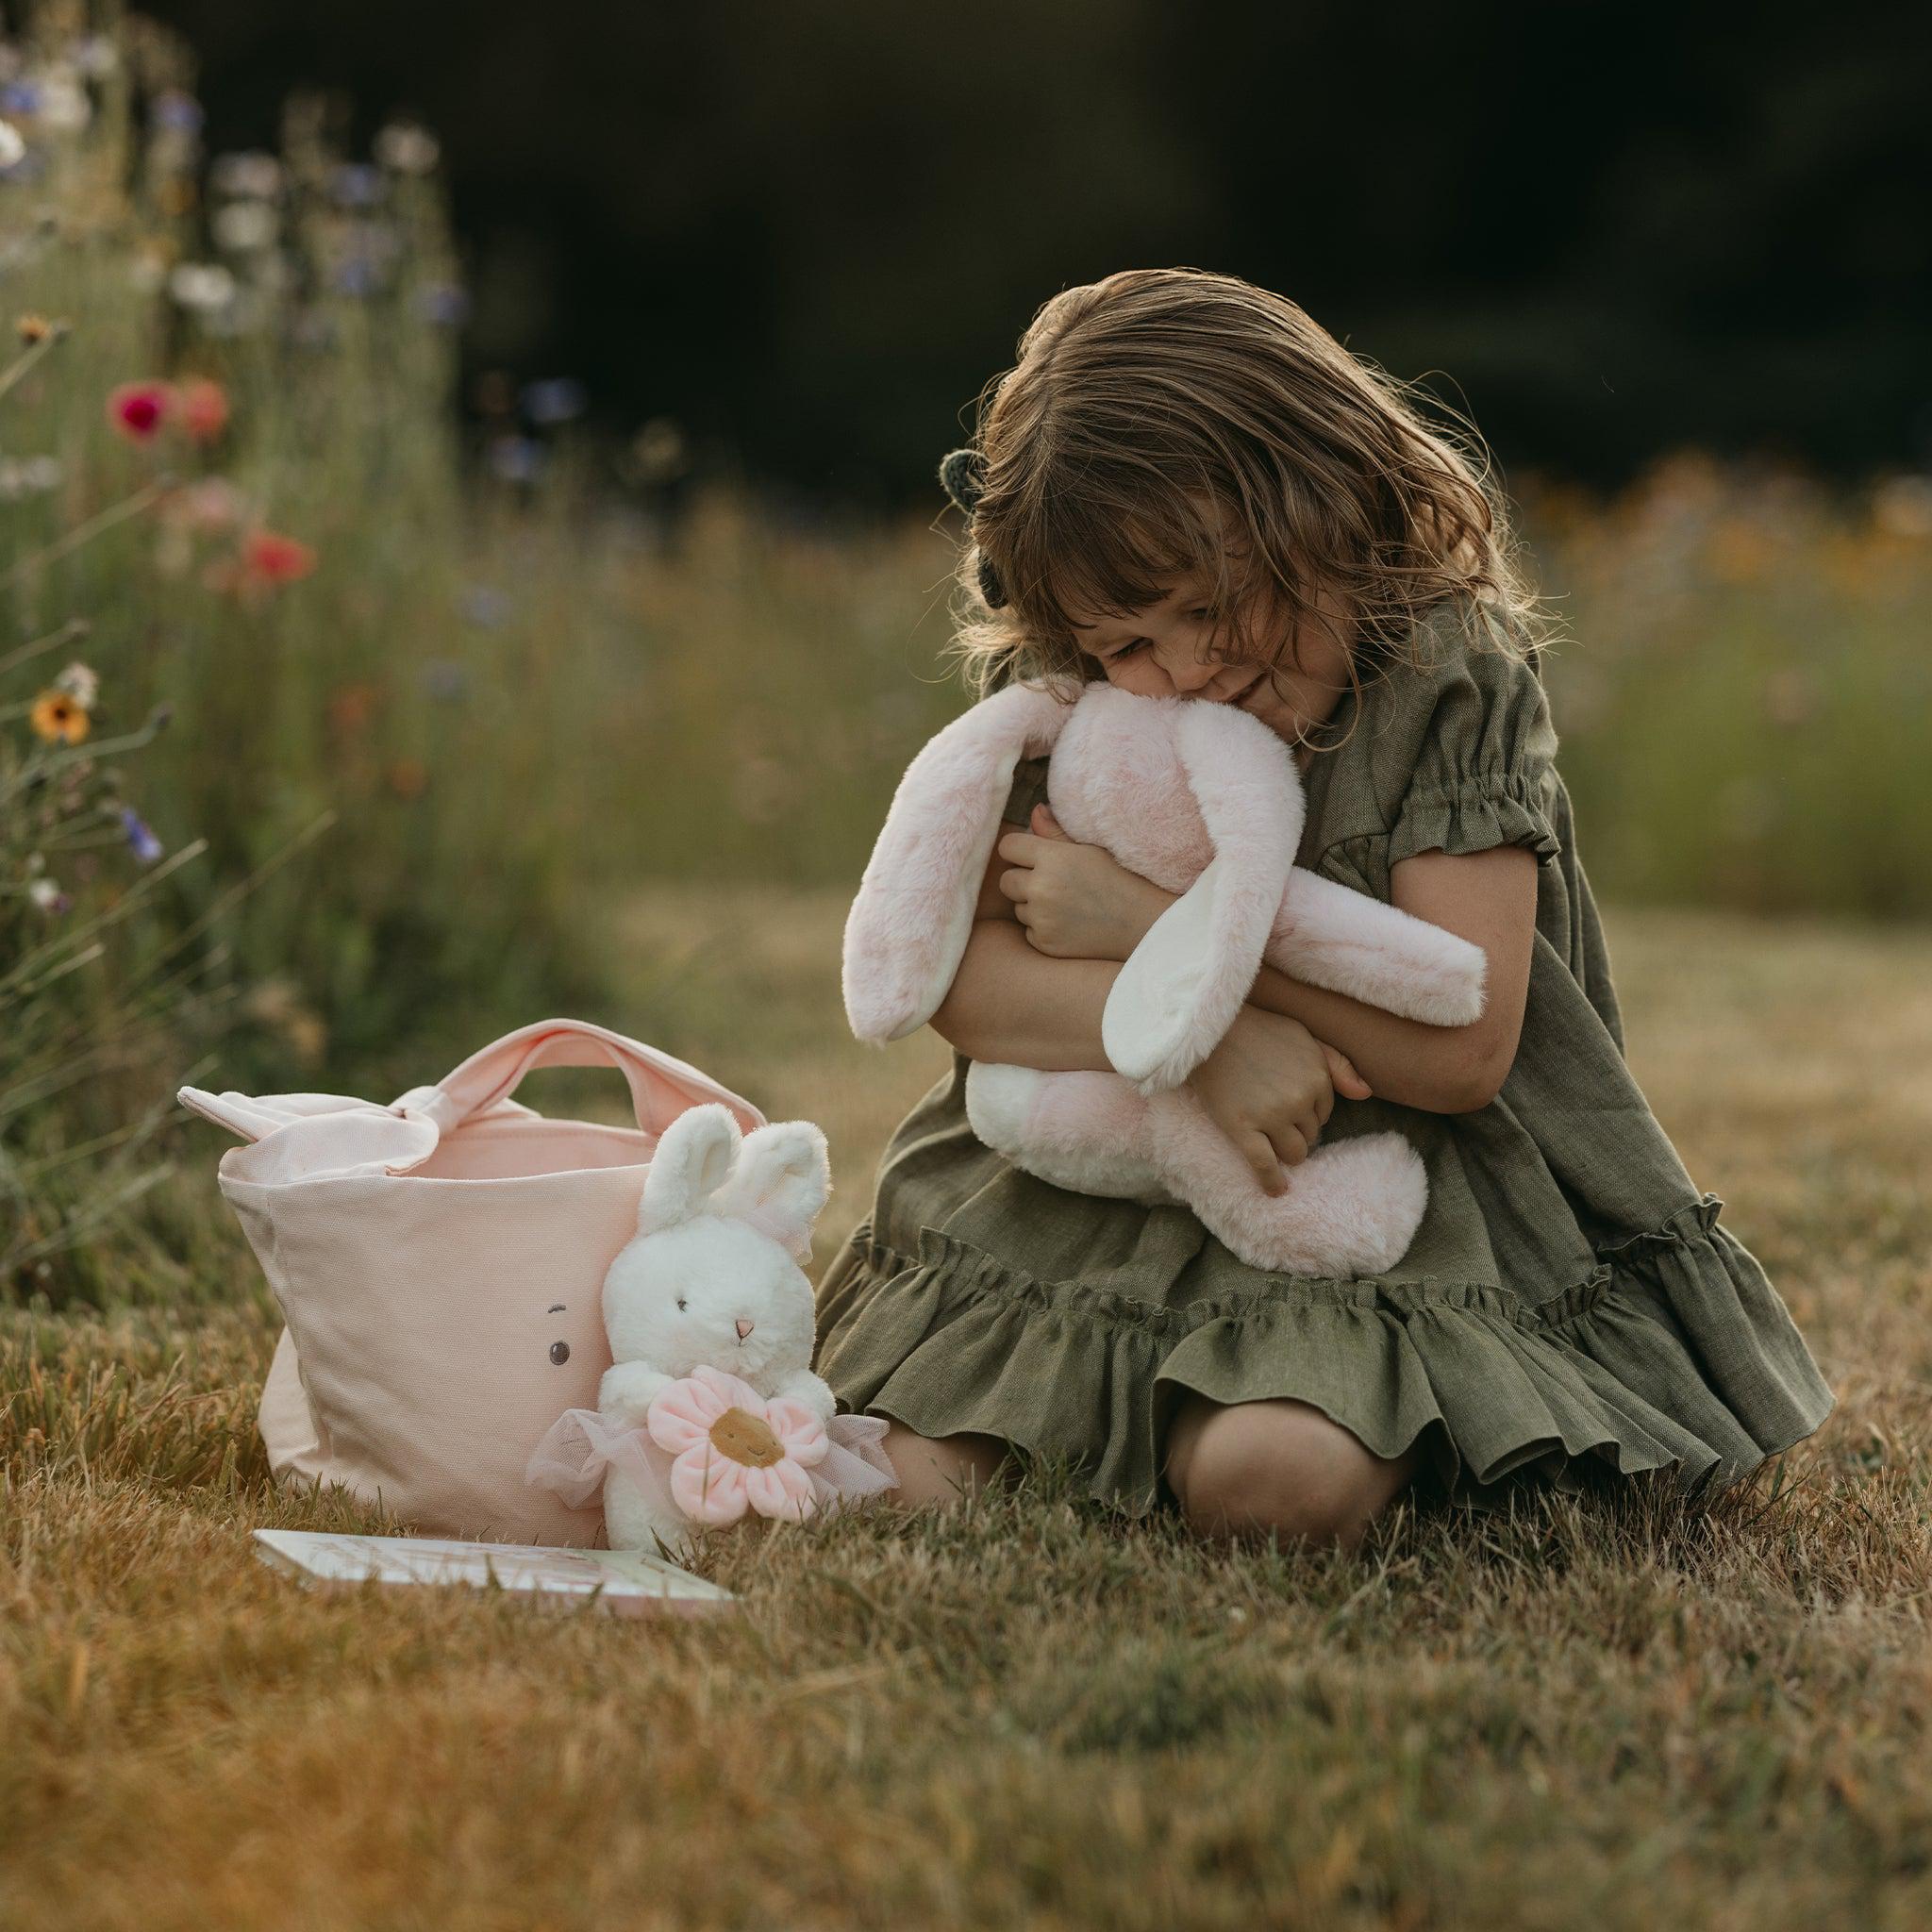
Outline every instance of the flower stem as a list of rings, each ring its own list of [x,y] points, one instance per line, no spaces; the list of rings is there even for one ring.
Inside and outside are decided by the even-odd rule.
[[[69,330],[65,325],[56,325],[39,341],[30,344],[12,362],[0,372],[0,397],[4,397],[58,342],[64,339]]]
[[[9,654],[0,658],[0,675],[4,675],[35,657],[56,649],[87,634],[92,628],[87,619],[73,618],[54,631],[17,648]]]
[[[146,510],[174,485],[173,475],[164,475],[155,478],[128,497],[104,510],[42,550],[21,560],[0,579],[0,589],[8,588],[32,573],[64,558],[107,530]]]

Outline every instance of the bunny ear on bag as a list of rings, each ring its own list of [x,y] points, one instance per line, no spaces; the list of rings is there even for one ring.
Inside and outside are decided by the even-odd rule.
[[[856,1038],[875,1044],[902,1038],[924,1024],[944,999],[966,946],[982,881],[1018,760],[1052,750],[1071,708],[1050,687],[1015,684],[983,699],[936,735],[911,761],[897,789],[844,928],[841,973],[847,1018]]]
[[[680,1113],[662,1133],[651,1157],[640,1206],[639,1224],[641,1234],[659,1231],[708,1210],[711,1196],[729,1179],[744,1136],[731,1111],[720,1103],[702,1103]]]
[[[828,1152],[824,1134],[813,1122],[798,1120],[770,1124],[745,1135],[735,1169],[711,1199],[710,1211],[736,1216],[780,1242],[800,1263],[809,1260],[811,1227],[827,1201],[831,1188]]]
[[[1103,1011],[1102,1042],[1112,1066],[1147,1094],[1177,1087],[1218,1044],[1251,991],[1280,908],[1301,835],[1306,804],[1287,748],[1261,722],[1227,706],[1191,701],[1177,707],[1174,744],[1213,846],[1214,857],[1191,887],[1155,922],[1116,977]]]

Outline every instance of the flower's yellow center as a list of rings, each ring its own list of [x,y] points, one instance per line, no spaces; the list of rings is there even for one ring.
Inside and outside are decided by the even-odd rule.
[[[709,1441],[722,1456],[743,1466],[762,1469],[781,1461],[784,1452],[774,1431],[765,1421],[737,1407],[726,1409],[709,1428]]]

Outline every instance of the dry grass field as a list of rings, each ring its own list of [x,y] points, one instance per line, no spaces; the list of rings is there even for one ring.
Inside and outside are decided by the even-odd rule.
[[[11,163],[0,225],[13,341],[0,361],[0,1932],[201,1928],[894,1927],[1900,1927],[1932,1924],[1932,764],[1924,756],[1932,477],[1836,482],[1679,450],[1607,496],[1528,475],[1513,486],[1565,636],[1548,679],[1594,886],[1623,911],[1611,921],[1634,1054],[1665,1123],[1780,1285],[1842,1399],[1823,1431],[1706,1514],[1656,1489],[1476,1519],[1404,1506],[1358,1554],[1214,1550],[1079,1502],[1056,1469],[947,1516],[874,1515],[707,1550],[743,1615],[673,1628],[441,1593],[319,1600],[252,1559],[253,1526],[381,1524],[273,1489],[253,1424],[276,1317],[212,1178],[221,1137],[174,1115],[177,1084],[399,1093],[509,1027],[561,1009],[609,1022],[829,1132],[837,1190],[817,1241],[822,1267],[866,1209],[878,1148],[946,1058],[929,1033],[876,1055],[849,1041],[837,987],[841,915],[901,771],[963,697],[943,658],[958,532],[939,500],[878,523],[831,505],[767,502],[657,420],[612,470],[589,430],[506,393],[458,434],[459,261],[420,129],[342,151],[316,102],[291,104],[277,156],[203,153],[191,51],[151,25],[43,0],[0,37]],[[552,1072],[525,1095],[544,1108],[616,1110],[616,1092]],[[1919,922],[1917,928],[1797,924],[1817,913]]]
[[[320,1520],[272,1491],[251,1424],[274,1329],[241,1238],[219,1224],[208,1144],[206,1307],[0,1315],[0,1924],[20,1932],[114,1927],[1914,1927],[1932,1921],[1932,936],[1674,914],[1617,914],[1610,923],[1638,1070],[1693,1170],[1772,1271],[1841,1397],[1824,1429],[1707,1515],[1636,1491],[1610,1507],[1534,1500],[1510,1519],[1398,1509],[1359,1555],[1215,1551],[1070,1501],[1052,1469],[950,1516],[874,1515],[806,1532],[714,1542],[705,1567],[744,1595],[740,1619],[658,1626],[441,1593],[317,1600],[253,1561],[247,1530]],[[875,1056],[836,1026],[840,893],[654,890],[638,916],[664,1043],[831,1135],[838,1191],[818,1241],[821,1263],[863,1211],[876,1149],[944,1057],[930,1034]]]

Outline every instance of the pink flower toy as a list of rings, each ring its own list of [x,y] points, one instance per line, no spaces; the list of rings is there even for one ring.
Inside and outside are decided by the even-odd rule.
[[[703,1365],[658,1394],[648,1407],[645,1427],[654,1443],[673,1456],[669,1483],[675,1502],[693,1522],[718,1525],[738,1521],[750,1509],[765,1517],[802,1521],[817,1507],[809,1470],[825,1458],[830,1444],[824,1422],[800,1401],[782,1397],[766,1400],[744,1380]]]

